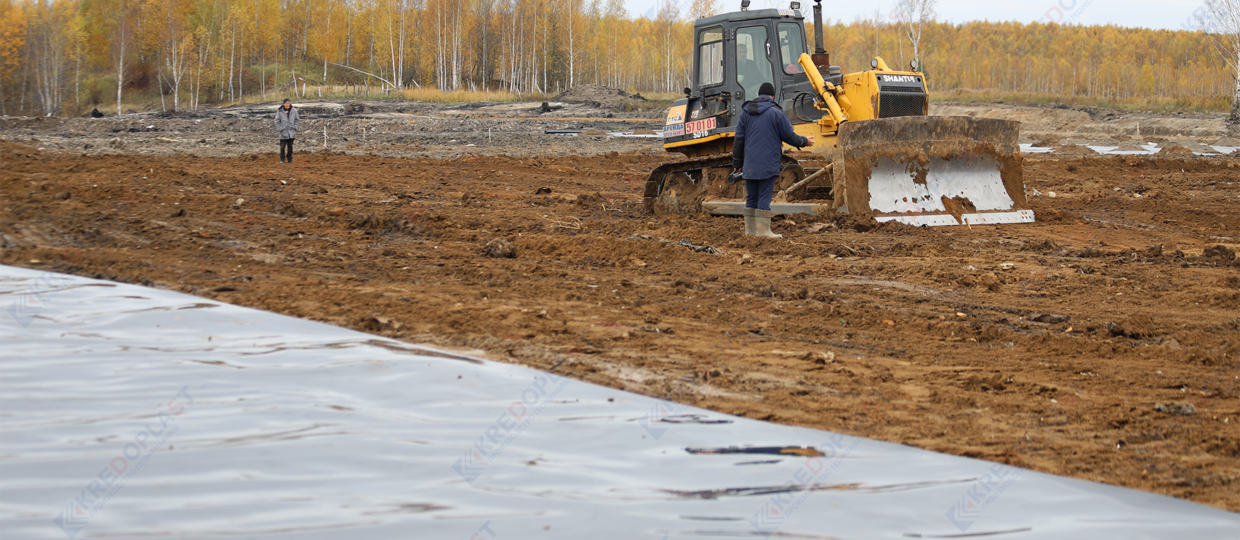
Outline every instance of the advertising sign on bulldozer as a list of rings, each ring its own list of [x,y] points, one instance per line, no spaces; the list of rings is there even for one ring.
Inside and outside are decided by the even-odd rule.
[[[668,126],[676,125],[684,123],[687,105],[677,105],[679,106],[674,106],[670,109],[666,119],[665,125]]]
[[[695,137],[705,136],[706,132],[716,127],[716,118],[708,118],[708,119],[687,123],[686,122],[684,132],[694,134]]]

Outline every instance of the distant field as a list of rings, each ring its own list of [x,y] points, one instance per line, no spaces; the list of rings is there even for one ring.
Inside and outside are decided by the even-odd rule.
[[[1003,92],[988,90],[955,89],[947,91],[931,92],[932,100],[959,102],[997,102],[1049,106],[1059,105],[1096,107],[1130,111],[1161,113],[1190,112],[1227,114],[1231,106],[1231,99],[1224,96],[1188,96],[1173,98],[1149,97],[1105,98],[1082,96],[1067,96],[1045,93],[1013,92]]]
[[[474,91],[468,90],[446,91],[430,88],[417,88],[385,93],[374,86],[368,94],[364,86],[329,86],[319,87],[311,86],[306,89],[304,98],[291,92],[267,92],[265,96],[261,95],[248,96],[243,100],[226,101],[218,103],[204,104],[202,108],[219,108],[267,102],[278,102],[287,97],[294,102],[325,100],[402,101],[452,105],[487,102],[496,103],[553,101],[558,94],[522,93],[503,91]],[[657,111],[670,107],[671,103],[684,95],[677,93],[664,92],[660,93],[639,93],[648,101],[625,112]],[[145,95],[134,95],[125,101],[125,112],[160,112],[162,105],[157,94]],[[104,103],[93,107],[85,106],[78,110],[67,106],[66,116],[81,116],[95,108],[102,113],[110,116],[116,113],[115,103]],[[183,102],[182,109],[189,109]],[[171,108],[171,103],[166,103],[167,108]]]
[[[1080,96],[1066,96],[1052,93],[1008,92],[992,90],[955,89],[942,91],[930,91],[933,101],[969,103],[1002,103],[1045,106],[1097,107],[1127,111],[1169,114],[1180,112],[1226,114],[1231,108],[1231,99],[1224,96],[1189,96],[1174,98],[1147,97],[1107,98]],[[324,99],[333,100],[391,100],[453,105],[484,102],[536,102],[553,100],[557,94],[521,93],[505,91],[444,91],[432,88],[417,88],[385,93],[372,86],[370,94],[361,86],[311,86],[306,89],[305,98],[289,93],[268,92],[266,96],[249,96],[246,100],[207,105],[205,107],[226,107],[249,103],[277,101],[289,96],[294,102]],[[655,111],[668,107],[683,94],[670,92],[640,93],[648,101],[638,108],[628,112]],[[137,112],[161,111],[161,104],[157,94],[150,96],[134,96],[134,101],[125,104],[126,111]],[[116,113],[114,104],[102,104],[97,107],[100,112],[110,115]],[[85,108],[77,113],[70,111],[69,116],[79,116],[90,109]]]

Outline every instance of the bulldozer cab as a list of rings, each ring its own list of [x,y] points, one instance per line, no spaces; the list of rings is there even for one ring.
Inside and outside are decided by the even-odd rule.
[[[804,18],[799,10],[766,9],[729,13],[697,20],[694,26],[693,86],[687,90],[687,97],[674,102],[666,120],[664,134],[666,149],[694,155],[730,152],[732,136],[744,102],[757,98],[760,85],[769,81],[775,88],[775,100],[796,124],[815,122],[824,114],[814,107],[814,90],[807,75],[798,63],[798,58],[807,52]]]

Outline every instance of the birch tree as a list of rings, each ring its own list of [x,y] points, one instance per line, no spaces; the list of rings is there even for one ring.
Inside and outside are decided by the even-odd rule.
[[[393,75],[392,80],[395,84],[395,90],[400,90],[404,88],[403,82],[405,69],[406,33],[408,26],[408,14],[410,7],[410,0],[390,0],[385,7],[387,22],[389,56]]]
[[[188,70],[189,56],[194,49],[192,33],[189,28],[189,18],[190,4],[188,0],[146,0],[147,19],[152,23],[147,37],[158,51],[163,60],[160,70],[161,78],[165,79],[172,85],[173,103],[173,110],[179,110],[179,99],[181,91],[181,81]],[[165,69],[169,72],[163,75]]]
[[[937,15],[935,9],[938,0],[897,0],[893,15],[900,25],[903,32],[908,39],[913,49],[913,59],[917,64],[918,70],[923,69],[921,43],[925,26],[928,22],[932,22]]]
[[[582,0],[563,0],[562,13],[566,20],[566,38],[568,46],[568,87],[575,86],[576,60],[578,56],[578,34],[581,30],[582,7],[583,8]]]
[[[496,36],[492,26],[496,21],[494,13],[496,0],[477,0],[473,7],[473,29],[475,52],[477,56],[472,73],[476,81],[481,83],[485,91],[488,84],[496,74],[495,59]]]
[[[722,10],[721,4],[721,0],[693,0],[689,9],[689,19],[694,20],[709,17],[720,14]]]
[[[1229,123],[1235,125],[1240,124],[1240,0],[1206,0],[1202,9],[1197,12],[1198,20],[1203,30],[1211,39],[1216,49],[1235,76],[1235,83],[1232,97],[1233,101],[1229,117]]]
[[[39,104],[45,117],[60,113],[65,89],[66,65],[72,54],[73,24],[75,6],[68,2],[49,4],[41,2],[30,6],[32,11],[30,34],[31,39],[28,45],[28,56],[35,75],[35,86]]]
[[[680,8],[674,0],[664,0],[656,19],[658,31],[662,42],[661,52],[663,53],[663,59],[664,66],[662,81],[659,90],[669,92],[674,91],[675,83],[675,62],[677,53],[675,45],[676,41],[675,31],[679,29],[677,23],[680,17]]]
[[[99,15],[99,20],[104,23],[101,28],[105,33],[108,46],[108,57],[115,79],[117,116],[123,114],[122,100],[124,87],[130,77],[131,60],[134,50],[139,5],[136,0],[112,0],[108,2],[98,2],[102,11]]]
[[[620,74],[619,63],[620,59],[619,48],[622,29],[622,23],[628,16],[623,0],[608,0],[604,9],[604,23],[608,40],[607,52],[608,64],[608,74],[607,81],[609,86],[620,86]]]
[[[323,65],[322,79],[324,85],[328,79],[328,63],[339,59],[343,34],[341,30],[347,27],[340,20],[346,16],[347,6],[341,6],[341,0],[325,0],[318,5],[319,9],[314,19],[316,28],[311,39],[311,44],[315,53],[319,55]]]
[[[0,0],[0,114],[8,116],[7,97],[10,93],[7,79],[21,63],[21,56],[25,46],[27,25],[24,14],[20,6],[14,5],[11,0]]]

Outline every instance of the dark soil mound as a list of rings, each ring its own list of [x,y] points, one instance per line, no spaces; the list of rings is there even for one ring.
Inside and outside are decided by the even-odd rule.
[[[648,101],[639,94],[629,94],[621,90],[594,84],[585,84],[573,87],[555,97],[554,101],[573,103],[591,104],[598,107],[616,109],[642,102]]]

